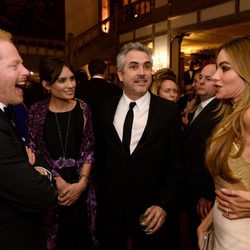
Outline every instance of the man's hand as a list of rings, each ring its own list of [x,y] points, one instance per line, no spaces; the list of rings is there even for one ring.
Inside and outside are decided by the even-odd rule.
[[[223,188],[219,190],[216,191],[218,204],[218,208],[223,212],[223,216],[229,219],[231,219],[250,218],[250,192],[246,191],[238,190],[231,190]]]
[[[197,204],[197,211],[198,215],[200,215],[202,219],[203,219],[207,216],[211,209],[213,204],[212,203],[212,202],[204,198],[200,198],[200,199]]]
[[[28,148],[30,147],[25,146],[26,151],[28,158],[30,164],[33,165],[34,165],[34,164],[36,160],[35,154],[33,153],[32,149]]]
[[[145,230],[146,233],[151,235],[155,233],[163,224],[165,220],[166,216],[166,213],[161,207],[157,206],[150,206],[143,215],[145,219],[144,222],[147,226]]]

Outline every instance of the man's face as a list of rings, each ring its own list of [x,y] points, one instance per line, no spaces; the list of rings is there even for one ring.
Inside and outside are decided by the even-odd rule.
[[[135,50],[133,50],[129,52],[125,58],[123,70],[117,72],[120,80],[123,84],[125,94],[132,100],[136,100],[143,96],[147,91],[149,88],[151,84],[152,78],[152,64],[151,64],[149,56],[144,52]]]
[[[216,95],[215,94],[216,89],[214,84],[214,80],[212,77],[216,71],[216,65],[214,64],[207,64],[202,70],[200,74],[199,79],[196,84],[196,90],[197,96],[198,94],[203,101],[204,101]]]
[[[7,41],[0,41],[0,90],[1,88],[0,95],[0,102],[1,102],[7,105],[10,104],[17,104],[23,102],[23,90],[19,86],[26,81],[29,74],[29,71],[23,66],[21,58],[13,44]]]
[[[195,89],[192,84],[187,84],[189,85],[185,85],[185,94],[186,94],[189,101],[193,99],[195,95],[196,94]]]

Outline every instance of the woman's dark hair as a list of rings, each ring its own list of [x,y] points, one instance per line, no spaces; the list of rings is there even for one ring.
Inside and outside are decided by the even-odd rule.
[[[68,67],[73,74],[74,72],[74,70],[72,66],[65,60],[61,58],[53,57],[42,57],[39,63],[39,70],[40,78],[40,82],[45,81],[49,83],[49,84],[53,84],[58,78],[61,73],[64,66]]]

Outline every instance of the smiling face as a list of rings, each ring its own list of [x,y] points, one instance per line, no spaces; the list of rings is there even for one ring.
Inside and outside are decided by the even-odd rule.
[[[170,80],[164,80],[161,84],[159,90],[159,96],[168,100],[175,102],[178,100],[178,89],[177,85],[174,81]]]
[[[150,86],[152,81],[152,64],[150,61],[149,55],[148,55],[144,52],[136,50],[132,50],[125,56],[124,61],[124,68],[118,71],[118,75],[120,80],[123,84],[124,92],[131,100],[136,100],[143,96],[146,93]]]
[[[23,62],[20,56],[15,47],[12,43],[8,41],[0,40],[0,90],[1,88],[0,95],[0,102],[1,102],[7,105],[10,104],[17,104],[23,102],[23,90],[18,86],[25,83],[30,72],[23,66]]]
[[[219,99],[230,99],[234,101],[232,102],[236,102],[241,99],[246,89],[246,85],[244,80],[236,73],[232,67],[230,60],[230,59],[224,49],[222,49],[219,53],[217,59],[217,68],[216,73],[212,76],[215,80],[216,93],[216,97]]]
[[[74,98],[75,89],[76,85],[74,74],[72,72],[68,67],[64,66],[61,73],[58,78],[54,83],[50,84],[44,81],[43,84],[45,88],[51,92],[51,100],[60,100],[65,101],[70,100]]]

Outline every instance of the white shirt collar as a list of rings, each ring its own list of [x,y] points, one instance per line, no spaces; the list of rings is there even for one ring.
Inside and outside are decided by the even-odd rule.
[[[143,110],[146,106],[149,106],[150,100],[151,97],[149,92],[147,91],[145,95],[144,95],[140,98],[135,101],[130,99],[130,97],[129,99],[123,91],[123,95],[122,97],[123,101],[128,108],[130,103],[131,102],[136,102],[136,106],[137,106],[139,110]]]
[[[4,111],[4,107],[8,107],[6,105],[0,102],[0,108],[3,112]]]
[[[92,78],[104,79],[104,77],[96,75],[95,74]]]
[[[200,103],[202,107],[202,108],[206,108],[204,107],[209,104],[214,98],[215,100],[215,96],[214,96],[210,98],[205,101],[204,101]]]

